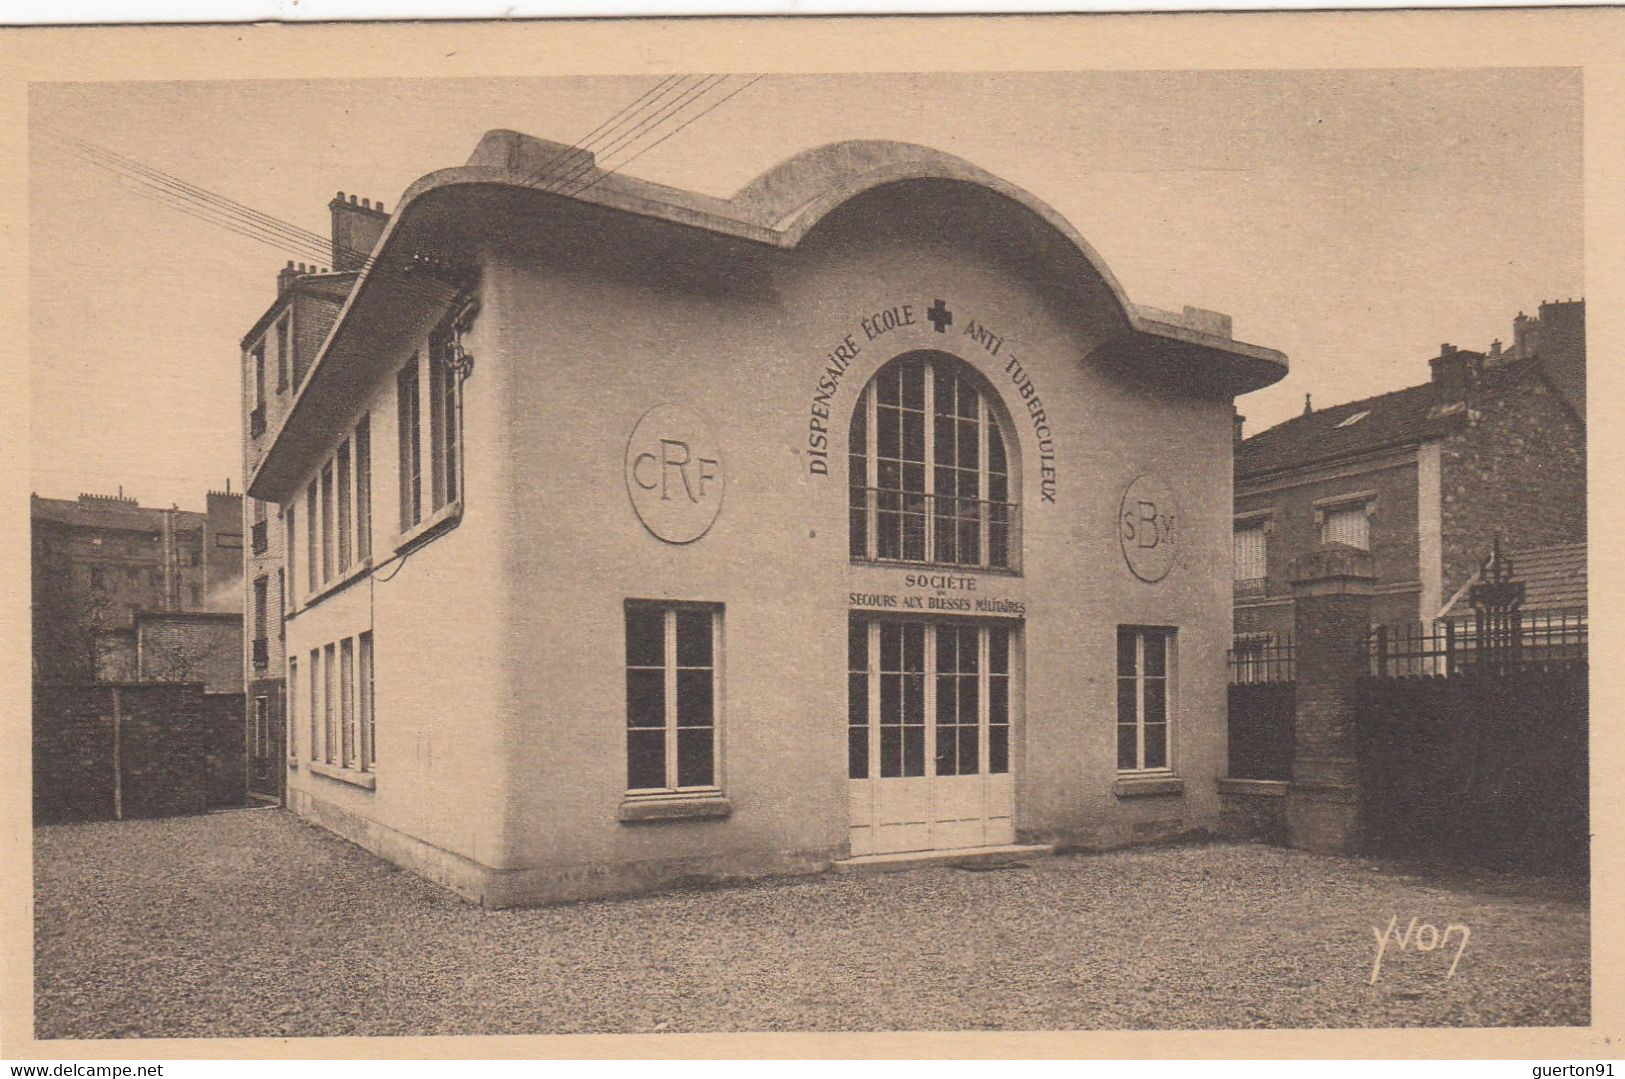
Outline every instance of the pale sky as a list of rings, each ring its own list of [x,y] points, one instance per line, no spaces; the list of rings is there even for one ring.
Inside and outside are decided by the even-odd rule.
[[[1584,293],[1580,74],[1572,69],[1461,69],[1358,72],[1200,72],[768,76],[626,167],[626,173],[723,197],[789,154],[849,137],[921,142],[958,155],[1029,190],[1068,218],[1099,253],[1133,302],[1178,310],[1184,303],[1232,314],[1238,339],[1286,351],[1293,371],[1281,384],[1238,400],[1252,433],[1299,413],[1307,391],[1320,407],[1424,381],[1441,342],[1483,350],[1494,337],[1509,342],[1514,314]],[[122,487],[145,504],[202,508],[204,490],[240,482],[239,339],[275,297],[274,275],[288,258],[311,263],[309,252],[282,252],[136,195],[135,186],[38,137],[32,141],[30,247],[33,490],[59,498]],[[395,205],[404,189],[423,173],[463,163],[484,131],[501,127],[573,143],[658,81],[642,78],[35,84],[30,104],[33,118],[325,236],[328,200],[340,189]]]

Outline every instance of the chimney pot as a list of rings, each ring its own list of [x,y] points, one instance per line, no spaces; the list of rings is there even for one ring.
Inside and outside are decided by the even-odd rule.
[[[370,209],[370,200],[365,197],[361,199],[361,207]]]
[[[345,200],[345,193],[341,190],[336,193],[337,200],[341,202]]]
[[[354,205],[357,203],[357,195],[351,194],[348,198],[349,204]]]

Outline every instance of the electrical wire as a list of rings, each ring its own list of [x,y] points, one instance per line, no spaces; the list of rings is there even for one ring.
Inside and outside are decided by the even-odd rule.
[[[631,129],[601,148],[591,160],[582,162],[573,173],[551,189],[573,198],[582,182],[604,166],[604,162],[638,140],[659,129],[660,125],[680,115],[682,110],[725,80],[727,76],[705,75],[679,93],[676,99],[667,103]]]
[[[686,128],[735,96],[752,86],[765,76],[758,74],[660,138],[644,147],[634,154],[606,170],[598,178],[571,194],[578,196],[630,162],[635,160]]]

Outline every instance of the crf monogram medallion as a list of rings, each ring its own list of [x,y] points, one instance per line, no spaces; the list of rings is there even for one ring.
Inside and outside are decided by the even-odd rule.
[[[1135,479],[1124,493],[1119,509],[1119,534],[1124,557],[1135,576],[1146,582],[1161,581],[1172,568],[1177,552],[1179,515],[1176,501],[1169,485],[1159,476],[1145,474]]]
[[[626,449],[625,468],[626,482],[631,502],[641,522],[657,539],[676,544],[690,543],[706,534],[720,512],[724,491],[724,475],[719,445],[704,421],[689,409],[665,403],[648,410],[636,424]]]

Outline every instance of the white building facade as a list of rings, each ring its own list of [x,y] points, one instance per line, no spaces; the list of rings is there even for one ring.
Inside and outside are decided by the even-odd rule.
[[[839,143],[788,160],[725,201],[591,170],[568,192],[546,179],[565,147],[492,131],[465,166],[430,174],[407,191],[250,479],[250,494],[280,507],[287,534],[288,804],[298,813],[490,906],[634,892],[688,878],[816,871],[844,859],[1027,843],[1101,848],[1214,827],[1225,766],[1225,652],[1230,636],[1232,400],[1285,374],[1280,353],[1234,341],[1223,316],[1136,309],[1074,229],[1031,196],[947,154],[894,143]]]

